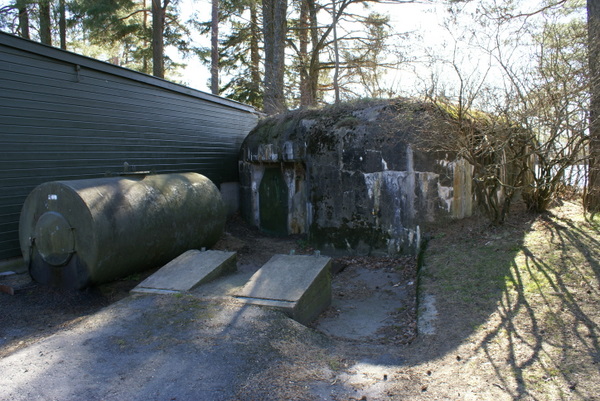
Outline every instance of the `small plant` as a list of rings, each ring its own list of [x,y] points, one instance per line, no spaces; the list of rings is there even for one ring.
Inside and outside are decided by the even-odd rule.
[[[361,121],[357,118],[353,116],[347,116],[336,123],[336,127],[339,128],[353,128],[357,126],[360,122]]]
[[[139,281],[141,280],[141,276],[139,273],[136,273],[129,275],[121,279],[123,281]]]
[[[310,247],[309,246],[308,240],[305,238],[295,241],[297,245],[300,249],[305,250]]]
[[[329,359],[328,361],[328,365],[330,369],[334,371],[338,371],[342,369],[343,367],[342,361],[338,359]]]

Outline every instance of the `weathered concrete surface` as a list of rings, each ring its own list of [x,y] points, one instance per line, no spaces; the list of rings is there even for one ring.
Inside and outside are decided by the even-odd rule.
[[[240,190],[238,182],[226,182],[220,184],[220,191],[222,199],[224,203],[227,214],[228,217],[239,211],[240,207],[240,198],[239,194]]]
[[[282,358],[279,351],[272,346],[283,333],[310,342],[317,335],[279,312],[231,302],[205,302],[188,295],[179,296],[137,295],[127,298],[83,320],[74,327],[29,346],[0,360],[0,399],[13,401],[50,400],[230,400],[252,399],[244,391],[257,391],[253,384],[255,378]]]
[[[418,142],[422,135],[446,135],[449,120],[436,108],[423,102],[398,99],[336,106],[321,110],[299,111],[263,120],[249,135],[242,146],[240,173],[243,215],[250,223],[272,232],[266,223],[278,218],[287,233],[307,233],[313,246],[330,255],[345,253],[372,254],[418,253],[424,230],[452,219],[470,216],[472,209],[471,166],[451,153],[426,151]],[[278,190],[269,191],[262,184],[266,176]],[[281,208],[276,196],[265,196],[271,193],[287,195]]]
[[[281,310],[300,323],[307,324],[313,320],[331,304],[331,259],[323,256],[293,255],[275,255],[253,275],[250,279],[235,295],[240,299],[250,304],[270,307]]]
[[[337,338],[364,341],[398,341],[392,328],[394,324],[395,314],[414,305],[410,290],[414,290],[415,282],[404,282],[400,271],[393,269],[371,269],[364,267],[351,266],[336,275],[332,286],[334,293],[332,304],[332,311],[322,314],[313,326],[320,331]]]
[[[200,285],[211,281],[222,275],[236,271],[236,252],[230,252],[210,250],[208,251],[190,250],[185,252],[161,268],[134,288],[131,292],[146,293],[162,293],[167,291],[176,292],[188,291]]]

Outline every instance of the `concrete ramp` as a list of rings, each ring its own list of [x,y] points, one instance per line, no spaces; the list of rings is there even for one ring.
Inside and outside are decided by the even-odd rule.
[[[325,309],[331,304],[331,261],[330,257],[299,255],[275,255],[253,275],[250,279],[235,295],[238,299],[250,304],[270,307],[281,310],[295,320],[303,324],[308,324],[313,320]]]
[[[237,268],[236,263],[237,257],[235,252],[229,252],[209,250],[210,251],[189,250],[173,260],[164,266],[133,289],[131,292],[136,293],[156,293],[154,294],[184,292],[192,289],[201,284],[207,283],[224,274],[236,271]]]

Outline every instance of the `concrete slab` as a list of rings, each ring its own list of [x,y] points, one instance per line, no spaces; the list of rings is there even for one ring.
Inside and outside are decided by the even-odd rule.
[[[383,342],[394,337],[396,332],[395,328],[400,324],[398,318],[400,313],[414,305],[414,285],[405,281],[401,270],[390,267],[369,268],[365,265],[356,262],[351,264],[334,277],[332,288],[333,294],[332,306],[336,313],[327,313],[320,317],[312,326],[318,330],[330,336],[357,341],[372,341]]]
[[[290,317],[303,324],[308,324],[313,320],[325,309],[331,304],[331,261],[330,257],[302,255],[275,255],[253,275],[243,288],[234,294],[239,299],[250,304],[264,306],[284,311]]]
[[[160,294],[189,291],[199,285],[213,280],[221,275],[236,271],[237,252],[231,252],[208,250],[210,251],[189,250],[170,262],[138,285],[130,292],[139,293],[155,293]]]

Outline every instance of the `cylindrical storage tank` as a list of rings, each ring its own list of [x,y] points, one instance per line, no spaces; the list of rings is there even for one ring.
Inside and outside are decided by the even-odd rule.
[[[219,190],[208,178],[196,173],[117,177],[82,180],[49,182],[36,187],[25,201],[20,218],[19,236],[21,249],[32,278],[41,283],[76,289],[108,281],[150,268],[161,266],[187,250],[213,246],[222,234],[226,217],[226,212]]]

